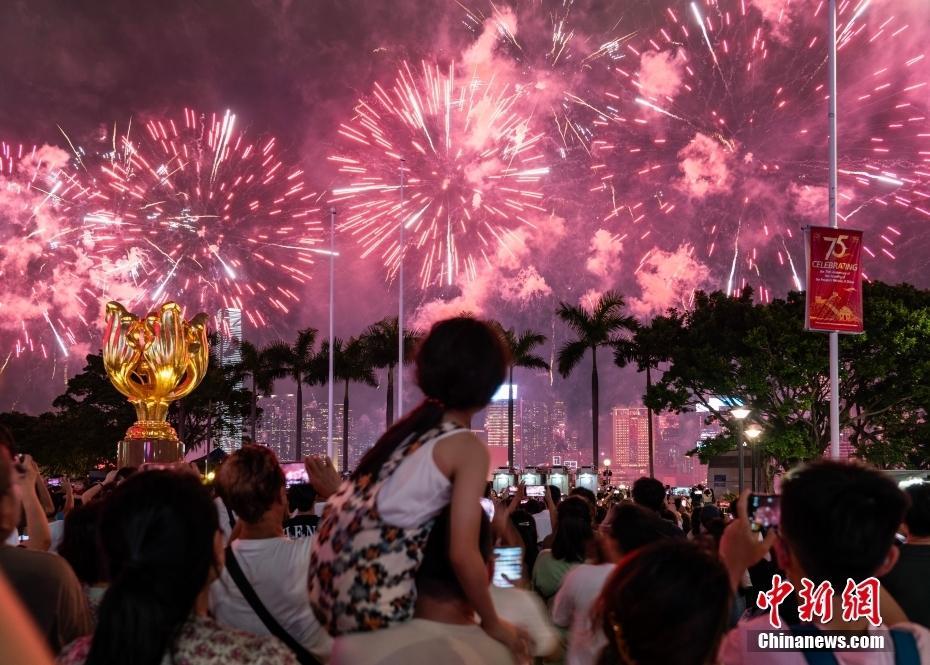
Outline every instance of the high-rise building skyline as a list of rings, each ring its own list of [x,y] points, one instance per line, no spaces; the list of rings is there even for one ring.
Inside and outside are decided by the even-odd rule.
[[[275,394],[268,396],[259,396],[256,403],[261,410],[260,420],[256,429],[257,442],[272,449],[282,462],[295,461],[296,451],[295,433],[296,415],[296,396],[292,394]],[[302,449],[304,455],[320,455],[327,454],[327,425],[328,405],[312,400],[303,404],[302,429]],[[343,422],[343,405],[339,403],[334,406],[333,439],[333,461],[337,468],[341,469]],[[351,406],[349,412],[349,431],[350,469],[354,466],[369,447],[370,443],[362,449],[358,447],[359,433],[353,426],[354,422]]]
[[[548,402],[539,401],[521,400],[520,405],[521,439],[521,454],[517,462],[519,466],[537,466],[546,464],[552,455],[553,441],[551,419],[551,406]]]
[[[509,430],[509,395],[508,384],[504,384],[494,396],[485,410],[484,430],[492,461],[496,462],[498,466],[506,466],[508,458]],[[521,437],[520,402],[517,397],[518,387],[514,384],[514,464],[521,467],[522,450]]]
[[[288,461],[294,457],[295,443],[296,397],[292,394],[274,394],[267,396],[257,396],[257,405],[261,413],[256,429],[257,442],[268,447],[275,452],[280,461]]]
[[[242,310],[235,308],[221,308],[216,314],[217,341],[215,350],[221,368],[228,368],[238,364],[242,361],[241,348],[241,343],[243,339],[242,318]],[[230,453],[241,447],[243,428],[243,420],[241,415],[230,414],[227,406],[223,404],[220,408],[221,417],[228,425],[222,432],[219,439],[219,446],[225,453]],[[243,389],[243,384],[241,380],[234,387],[238,390]]]
[[[613,443],[612,450],[613,455],[611,468],[614,474],[615,480],[631,481],[648,473],[649,438],[648,433],[648,410],[644,407],[614,407],[611,412],[612,420]]]

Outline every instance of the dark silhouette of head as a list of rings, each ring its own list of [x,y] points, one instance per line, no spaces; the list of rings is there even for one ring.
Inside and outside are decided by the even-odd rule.
[[[159,665],[172,648],[178,632],[192,612],[196,599],[222,564],[218,559],[218,514],[208,491],[195,475],[176,471],[159,470],[136,473],[118,486],[104,504],[100,520],[100,541],[110,585],[99,608],[99,621],[85,665],[110,665],[114,663],[133,663],[139,665]]]
[[[354,478],[377,473],[401,443],[410,437],[422,435],[439,424],[446,410],[477,411],[485,407],[505,378],[510,361],[509,352],[499,332],[484,322],[468,317],[456,317],[435,323],[419,347],[416,358],[416,374],[418,384],[426,398],[420,405],[386,432],[362,459],[353,475]]]
[[[103,561],[98,548],[100,519],[107,500],[98,500],[75,508],[65,517],[63,537],[58,551],[59,555],[69,563],[80,581],[85,584],[92,585],[97,584],[105,580]]]
[[[662,510],[665,502],[666,492],[665,486],[661,482],[654,478],[646,477],[641,477],[635,481],[632,487],[632,496],[635,503],[658,513]]]
[[[907,503],[905,496],[891,478],[876,470],[859,463],[819,460],[797,467],[787,474],[782,484],[781,510],[779,530],[784,544],[801,567],[804,575],[816,583],[826,580],[842,589],[849,578],[859,581],[875,575],[891,555],[895,534],[904,517]]]
[[[254,444],[245,446],[234,452],[224,463],[216,476],[216,480],[219,493],[226,505],[235,512],[238,517],[250,524],[260,521],[267,511],[280,500],[286,483],[285,475],[273,451],[266,447]]]
[[[606,584],[596,605],[595,613],[609,642],[598,661],[603,665],[619,663],[661,663],[665,665],[707,665],[713,662],[726,628],[729,611],[730,587],[728,573],[721,562],[692,543],[679,539],[656,542],[638,549],[624,558]]]
[[[552,545],[552,554],[554,558],[567,562],[580,563],[585,560],[588,546],[594,536],[593,521],[589,505],[583,498],[575,496],[567,498],[557,506],[557,520]]]

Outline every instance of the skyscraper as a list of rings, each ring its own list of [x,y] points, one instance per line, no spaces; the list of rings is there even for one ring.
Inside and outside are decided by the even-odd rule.
[[[216,353],[220,366],[224,368],[232,367],[241,362],[242,322],[242,313],[240,309],[232,308],[221,308],[216,315],[216,322],[217,336]],[[219,442],[219,447],[227,453],[231,453],[240,447],[243,428],[243,421],[241,415],[231,415],[227,405],[220,406],[221,417],[229,426],[223,430]],[[241,390],[243,386],[241,381],[236,384],[235,388]]]
[[[648,410],[644,407],[616,407],[612,409],[613,432],[613,451],[612,468],[617,479],[630,481],[648,473]]]
[[[521,454],[515,463],[520,467],[545,465],[550,463],[553,436],[552,431],[551,405],[547,402],[538,401],[520,400],[520,418]]]
[[[279,394],[281,395],[258,396],[257,405],[261,412],[260,420],[256,429],[257,442],[268,447],[273,450],[280,460],[286,461],[293,459],[295,450],[294,433],[296,414],[296,402],[294,394]]]
[[[294,394],[284,394],[265,397],[259,395],[257,404],[261,410],[261,416],[257,430],[257,442],[272,449],[283,463],[296,461],[295,433],[296,417],[296,399]],[[302,430],[302,440],[304,455],[322,455],[327,453],[327,404],[312,400],[303,405]],[[333,460],[337,468],[341,469],[343,414],[342,404],[336,404],[333,433],[333,442],[335,453]],[[358,451],[358,434],[353,428],[352,411],[350,407],[349,427],[350,460],[358,460],[365,451]]]
[[[493,397],[491,403],[486,407],[484,429],[487,436],[487,442],[492,459],[506,461],[508,457],[509,431],[509,415],[508,384],[504,384]],[[517,395],[517,385],[513,385],[514,399],[514,462],[516,466],[521,458],[519,401]]]

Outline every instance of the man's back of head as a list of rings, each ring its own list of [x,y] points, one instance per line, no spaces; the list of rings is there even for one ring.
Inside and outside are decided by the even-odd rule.
[[[269,448],[257,445],[247,445],[236,451],[224,462],[217,475],[217,488],[224,502],[241,519],[247,523],[258,523],[267,512],[278,503],[285,485],[285,476],[275,455]]]
[[[878,471],[858,463],[819,460],[796,468],[788,474],[782,484],[780,533],[805,575],[816,583],[826,580],[842,589],[848,579],[860,581],[877,574],[888,559],[896,531],[904,515],[906,504],[904,495],[890,478]]]
[[[313,511],[316,498],[316,492],[310,483],[301,483],[291,486],[287,491],[289,507],[291,511],[295,511],[299,513],[308,513]]]
[[[659,517],[653,512],[641,506],[630,503],[623,503],[613,506],[605,521],[605,526],[609,527],[610,536],[617,546],[620,554],[625,555],[644,546],[660,540],[684,538],[684,533],[673,524]]]
[[[635,503],[658,513],[662,510],[665,501],[666,491],[665,487],[658,479],[647,477],[642,477],[634,482],[632,489],[632,496]]]
[[[918,539],[930,538],[930,483],[925,482],[907,487],[906,492],[909,502],[904,521],[907,528],[909,542]]]

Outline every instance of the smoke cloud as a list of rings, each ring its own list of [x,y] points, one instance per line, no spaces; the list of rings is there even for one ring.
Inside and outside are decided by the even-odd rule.
[[[683,177],[677,181],[678,188],[693,198],[704,198],[711,195],[727,193],[730,189],[733,181],[731,166],[734,154],[716,140],[702,133],[697,133],[688,145],[678,153],[680,171]]]
[[[709,268],[694,257],[694,248],[688,244],[683,244],[672,252],[656,249],[652,251],[635,276],[642,295],[629,301],[629,310],[640,319],[647,319],[654,315],[663,313],[670,308],[679,308],[684,309],[690,306],[694,292],[707,284],[710,273]]]
[[[660,97],[671,99],[676,95],[682,86],[684,69],[686,61],[683,51],[677,49],[673,51],[665,51],[661,52],[649,51],[643,53],[639,73],[639,79],[642,93],[646,96],[655,98]]]

